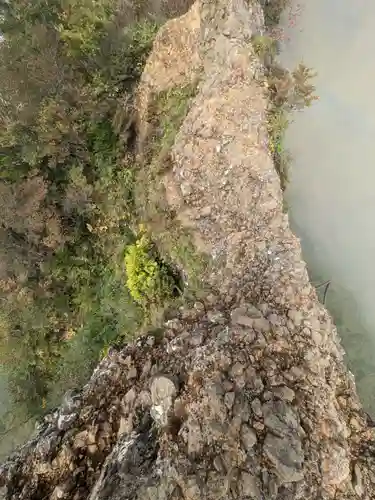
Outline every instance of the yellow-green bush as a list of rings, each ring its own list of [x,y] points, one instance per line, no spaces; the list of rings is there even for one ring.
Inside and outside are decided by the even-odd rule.
[[[132,297],[135,301],[143,305],[155,303],[159,304],[172,295],[173,280],[168,274],[167,268],[162,264],[157,261],[153,251],[153,247],[151,242],[147,235],[143,234],[134,244],[128,246],[125,256],[125,262],[127,277],[127,286]]]

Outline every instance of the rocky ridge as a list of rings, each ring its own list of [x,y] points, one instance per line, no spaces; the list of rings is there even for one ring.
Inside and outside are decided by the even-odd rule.
[[[267,98],[262,82],[262,68],[251,46],[251,35],[264,32],[263,11],[258,3],[239,0],[199,0],[184,17],[168,22],[158,35],[142,79],[139,95],[140,121],[145,125],[152,94],[199,79],[198,91],[175,141],[172,153],[173,169],[164,176],[166,197],[181,223],[192,231],[198,249],[208,252],[213,260],[202,280],[212,291],[204,300],[183,308],[165,323],[164,335],[148,335],[119,350],[111,350],[81,392],[66,394],[62,406],[47,416],[35,436],[0,467],[2,498],[16,500],[66,499],[113,500],[127,499],[194,500],[204,499],[303,500],[370,500],[375,497],[375,436],[359,403],[352,375],[347,371],[334,325],[309,282],[298,241],[289,229],[287,215],[283,213],[280,185],[268,151],[265,124]]]

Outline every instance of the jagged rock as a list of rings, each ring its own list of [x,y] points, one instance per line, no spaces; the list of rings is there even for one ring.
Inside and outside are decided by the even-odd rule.
[[[274,467],[275,474],[279,477],[282,482],[287,483],[300,481],[304,478],[302,468],[304,457],[301,441],[293,436],[288,436],[280,438],[269,433],[266,436],[263,447],[264,453]]]
[[[257,479],[256,477],[246,472],[242,472],[239,479],[239,487],[241,498],[248,498],[256,500],[263,500],[263,496],[260,490]]]
[[[77,449],[84,448],[87,446],[88,440],[88,432],[87,430],[83,430],[75,435],[73,443],[73,449]]]
[[[252,410],[255,416],[259,417],[260,419],[263,415],[261,401],[257,398],[256,398],[252,400],[251,405]]]
[[[173,402],[177,393],[177,389],[174,383],[171,379],[164,376],[156,376],[151,383],[151,399],[152,403],[151,414],[155,421],[162,427],[167,425],[169,420],[171,410],[173,406]]]
[[[81,400],[79,392],[75,390],[70,390],[65,393],[62,403],[61,412],[63,414],[71,414],[77,412],[81,406]]]
[[[281,399],[289,402],[293,402],[295,398],[295,394],[294,391],[286,386],[281,386],[283,387],[277,387],[273,388],[273,394],[277,397]]]
[[[233,406],[235,398],[235,392],[231,391],[232,392],[227,392],[224,397],[224,402],[227,408],[230,410]]]
[[[134,433],[129,436],[122,437],[112,451],[102,468],[101,473],[88,499],[89,500],[105,499],[108,500],[127,500],[138,498],[137,494],[150,483],[151,486],[153,476],[157,477],[157,473],[154,469],[154,461],[157,450],[156,431],[151,429],[145,429],[142,433],[138,434]]]
[[[363,483],[362,474],[360,468],[358,464],[355,464],[353,471],[353,483],[354,489],[359,498],[362,498],[364,493]]]
[[[236,378],[241,376],[245,370],[246,368],[246,366],[241,363],[237,362],[231,367],[230,372],[230,374],[233,379],[237,379]]]
[[[225,322],[225,317],[223,313],[219,311],[215,311],[211,312],[211,310],[208,314],[208,318],[211,323],[218,324],[224,324]]]
[[[57,428],[60,430],[66,430],[72,427],[74,423],[77,419],[78,417],[78,413],[64,414],[63,412],[58,418],[57,424]]]
[[[291,320],[296,326],[300,326],[302,323],[303,316],[302,312],[294,309],[292,309],[288,311],[288,316]]]
[[[299,424],[297,416],[293,408],[283,401],[272,401],[263,405],[261,413],[263,414],[265,425],[275,434],[281,437],[290,434],[299,435],[303,435],[304,431]]]
[[[56,447],[61,439],[60,435],[57,431],[53,431],[45,435],[41,436],[37,443],[35,451],[39,455],[41,460],[45,460],[49,457],[52,452]]]
[[[132,406],[135,400],[137,395],[136,392],[133,387],[125,394],[123,400],[126,406]]]
[[[199,0],[185,16],[167,23],[157,37],[140,83],[135,104],[141,140],[152,124],[155,96],[176,87],[200,82],[169,155],[173,167],[158,180],[165,188],[166,200],[182,228],[189,230],[198,250],[212,257],[199,278],[209,293],[191,308],[187,304],[165,323],[164,337],[142,336],[102,360],[81,393],[68,393],[61,408],[43,422],[33,438],[7,460],[0,469],[0,486],[6,500],[56,500],[62,495],[71,500],[321,500],[370,500],[375,497],[375,439],[362,411],[351,375],[345,367],[335,328],[309,281],[298,240],[291,233],[283,206],[279,180],[267,147],[267,93],[260,80],[264,70],[250,43],[253,35],[265,33],[262,8],[256,1]],[[181,200],[181,185],[187,182],[192,190]],[[183,276],[189,280],[187,269],[180,269]]]
[[[257,437],[255,431],[252,429],[247,425],[242,425],[241,430],[241,440],[244,447],[247,452],[250,452],[257,442]]]
[[[347,451],[345,448],[336,444],[332,443],[330,447],[330,452],[325,457],[322,461],[322,469],[324,473],[324,484],[329,487],[338,486],[345,482],[349,479],[350,475],[350,463]]]

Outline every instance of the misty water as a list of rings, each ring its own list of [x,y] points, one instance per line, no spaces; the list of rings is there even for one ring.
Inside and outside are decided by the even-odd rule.
[[[288,130],[286,144],[293,157],[290,182],[286,194],[293,229],[301,239],[304,254],[314,284],[331,279],[326,304],[336,319],[347,355],[348,364],[356,377],[359,394],[366,409],[375,415],[375,93],[373,89],[375,78],[375,2],[370,0],[315,0],[293,5],[284,17],[280,59],[283,65],[291,69],[301,60],[317,72],[315,83],[319,100],[310,108],[293,116],[293,122]]]

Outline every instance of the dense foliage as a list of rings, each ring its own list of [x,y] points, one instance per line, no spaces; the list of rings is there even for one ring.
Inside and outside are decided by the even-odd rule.
[[[134,170],[132,156],[134,137],[133,94],[158,26],[153,15],[136,5],[131,10],[110,0],[14,0],[1,3],[0,29],[2,36],[0,47],[0,230],[0,362],[5,367],[15,408],[26,416],[43,412],[66,389],[82,382],[90,372],[104,347],[120,337],[131,335],[142,321],[142,306],[136,295],[159,286],[164,279],[154,260],[148,262],[146,248],[135,241],[131,226],[134,198]],[[148,275],[145,284],[134,272],[137,265]],[[133,275],[126,277],[125,259],[133,266]],[[125,285],[131,282],[131,292]]]

